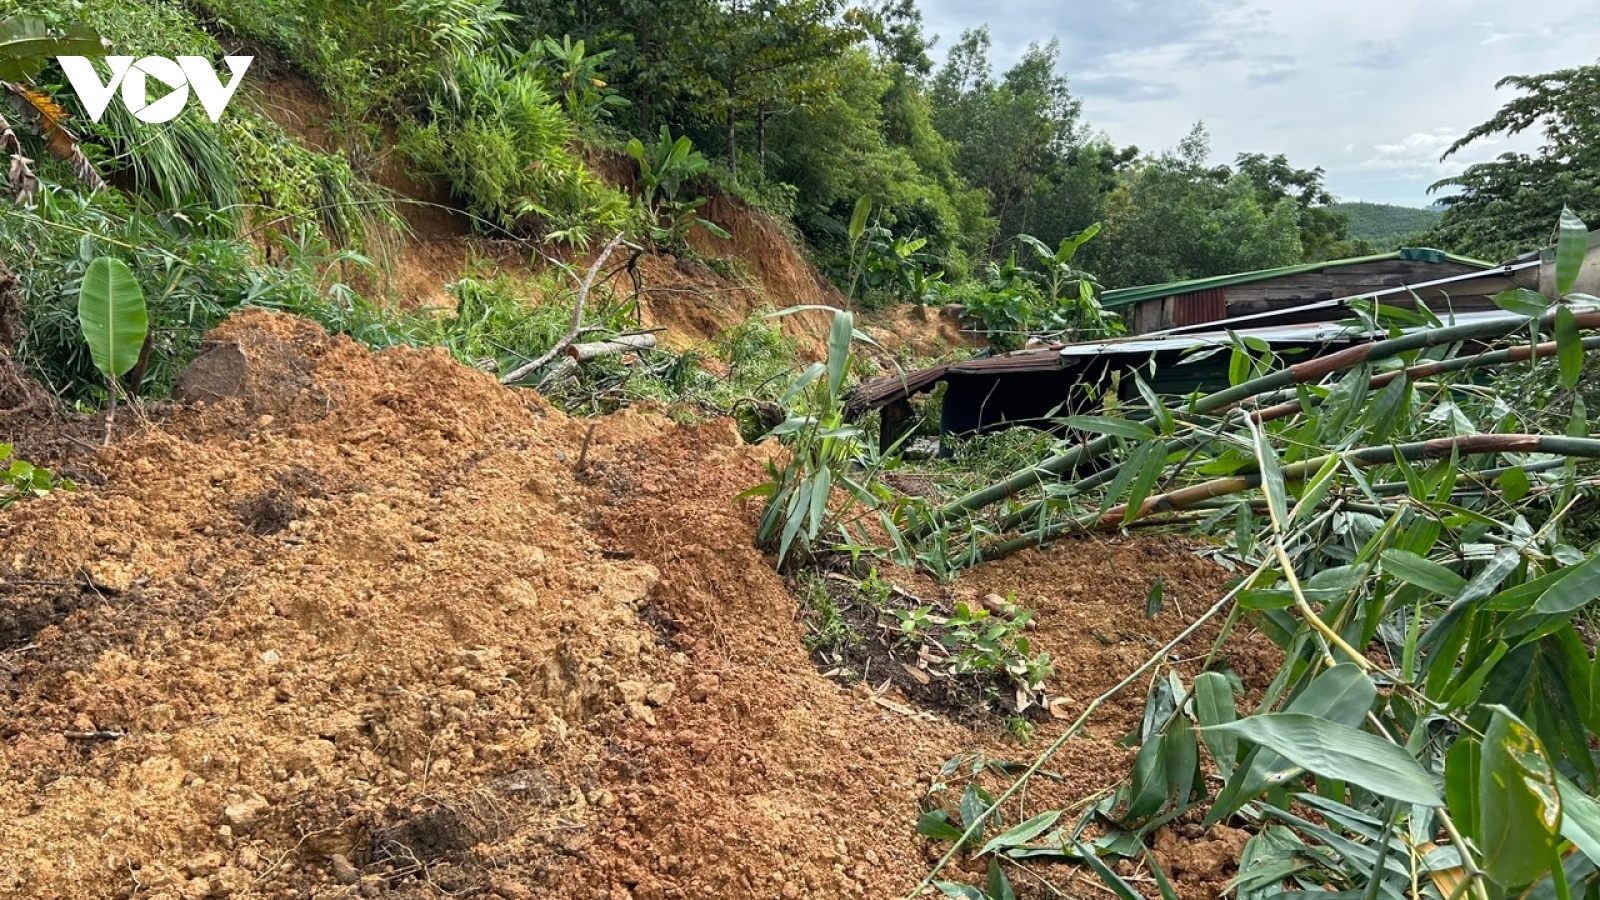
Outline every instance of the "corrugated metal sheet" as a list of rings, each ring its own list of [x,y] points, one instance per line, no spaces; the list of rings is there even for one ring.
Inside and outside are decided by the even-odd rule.
[[[1101,296],[1102,307],[1115,308],[1146,300],[1169,297],[1217,287],[1224,287],[1348,266],[1400,260],[1438,264],[1448,262],[1485,270],[1495,267],[1492,263],[1425,248],[1407,248],[1395,252],[1340,260],[1332,260],[1162,284],[1130,287],[1107,291]]]
[[[1192,292],[1172,298],[1172,325],[1178,327],[1215,322],[1227,318],[1226,297],[1226,289],[1219,287]]]

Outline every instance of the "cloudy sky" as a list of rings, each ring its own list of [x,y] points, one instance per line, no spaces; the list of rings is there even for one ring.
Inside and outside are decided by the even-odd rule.
[[[1117,142],[1155,151],[1176,145],[1197,119],[1207,123],[1217,161],[1230,161],[1237,152],[1285,153],[1296,166],[1326,168],[1328,185],[1340,199],[1427,205],[1426,186],[1473,163],[1529,142],[1475,144],[1441,165],[1439,155],[1453,140],[1492,115],[1513,93],[1494,90],[1495,81],[1507,74],[1535,74],[1594,62],[1600,55],[1600,22],[1591,0],[1546,0],[1538,4],[1503,0],[1098,0],[1092,3],[1045,0],[979,4],[966,0],[920,0],[930,33],[942,36],[935,58],[966,28],[988,23],[993,33],[996,73],[1008,67],[1031,41],[1061,39],[1061,65],[1091,124]]]

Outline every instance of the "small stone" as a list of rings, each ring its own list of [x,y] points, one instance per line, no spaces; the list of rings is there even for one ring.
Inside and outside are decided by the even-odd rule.
[[[666,705],[671,699],[675,691],[675,685],[670,682],[664,682],[651,687],[646,696],[646,700],[650,705],[658,707]]]
[[[653,727],[657,724],[653,711],[641,701],[627,704],[626,711],[633,718],[644,722],[648,725]]]
[[[222,853],[215,851],[208,851],[186,861],[183,866],[190,876],[196,878],[206,877],[214,874],[223,866],[224,860]]]
[[[635,681],[625,681],[617,683],[617,688],[621,696],[623,703],[630,706],[641,703],[645,700],[646,696],[650,690],[650,686],[647,682]]]
[[[231,828],[239,832],[247,832],[258,822],[261,815],[269,806],[268,802],[258,794],[252,792],[231,800],[224,806],[224,819]]]
[[[282,654],[278,651],[274,649],[268,649],[260,654],[260,659],[263,664],[270,667],[278,664],[282,659]]]
[[[330,857],[329,872],[338,883],[345,885],[353,885],[360,881],[362,875],[346,856],[339,854],[335,854]]]
[[[337,748],[332,742],[319,738],[302,742],[289,755],[286,761],[289,771],[308,775],[317,774],[331,767],[337,755]]]

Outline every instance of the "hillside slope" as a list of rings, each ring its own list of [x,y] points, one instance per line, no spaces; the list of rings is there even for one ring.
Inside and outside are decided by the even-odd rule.
[[[1394,247],[1406,237],[1431,228],[1440,221],[1443,213],[1437,210],[1366,202],[1342,202],[1333,204],[1329,208],[1348,216],[1350,224],[1349,231],[1351,239],[1366,239],[1386,250]]]

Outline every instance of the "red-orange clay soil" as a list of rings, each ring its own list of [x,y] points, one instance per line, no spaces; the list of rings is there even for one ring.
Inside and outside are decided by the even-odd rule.
[[[157,423],[124,414],[112,447],[71,461],[87,483],[0,511],[0,898],[372,897],[629,898],[897,898],[912,889],[940,850],[914,834],[919,802],[943,760],[967,749],[1027,761],[1065,727],[1051,720],[1022,748],[991,724],[974,730],[822,677],[806,654],[796,600],[752,542],[755,511],[730,499],[760,479],[768,448],[744,446],[728,421],[686,427],[647,411],[579,421],[430,350],[369,351],[298,320],[256,310],[226,322]],[[1052,691],[1074,715],[1218,596],[1226,575],[1172,537],[1064,544],[965,573],[957,590],[1014,594],[1038,615],[1034,640],[1057,660]],[[1115,702],[1049,766],[1065,778],[1029,794],[1029,804],[1082,800],[1125,774],[1130,752],[1114,746],[1143,705],[1142,688]],[[1214,895],[1229,876],[1236,832],[1161,834],[1157,845],[1188,899]],[[1245,682],[1260,684],[1272,656],[1247,634],[1229,652]],[[1047,877],[1076,897],[1104,893],[1082,874],[1057,867]],[[1145,599],[1154,577],[1166,582],[1164,611],[1146,620]],[[1217,634],[1212,627],[1179,654],[1191,664]],[[1057,896],[1019,875],[1020,897]]]

